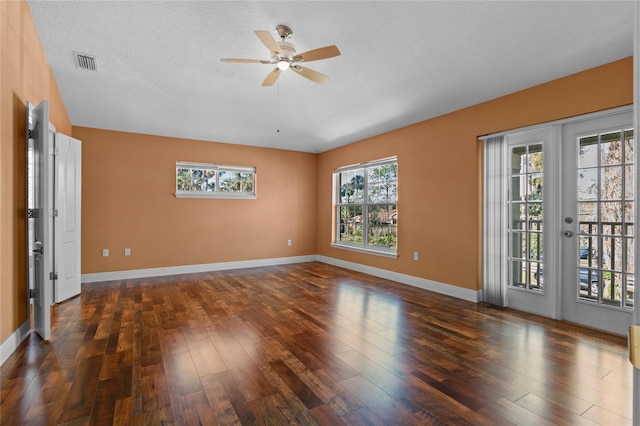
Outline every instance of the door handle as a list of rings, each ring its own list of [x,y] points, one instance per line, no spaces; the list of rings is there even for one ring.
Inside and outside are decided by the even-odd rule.
[[[566,237],[571,237],[573,236],[573,232],[571,231],[564,231],[563,235]]]

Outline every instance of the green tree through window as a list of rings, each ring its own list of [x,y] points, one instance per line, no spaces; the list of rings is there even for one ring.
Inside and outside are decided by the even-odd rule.
[[[201,198],[205,197],[216,198],[255,198],[255,168],[250,167],[224,166],[202,163],[194,163],[176,162],[176,197],[197,197]]]
[[[336,243],[379,251],[390,251],[395,252],[397,248],[397,225],[398,221],[397,202],[397,160],[393,158],[355,166],[338,169],[335,174],[337,202],[336,216],[337,222]]]

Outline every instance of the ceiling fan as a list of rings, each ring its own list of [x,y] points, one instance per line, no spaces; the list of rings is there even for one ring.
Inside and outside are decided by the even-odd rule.
[[[285,25],[276,25],[276,31],[283,41],[277,42],[269,31],[257,30],[255,32],[258,37],[271,53],[271,60],[222,58],[221,62],[240,63],[259,63],[276,65],[276,67],[270,72],[262,83],[262,86],[272,86],[277,80],[283,71],[290,69],[302,76],[318,84],[323,84],[329,79],[326,75],[300,65],[300,63],[330,58],[340,55],[340,51],[335,45],[327,46],[297,54],[293,44],[284,40],[288,38],[293,34],[292,29]]]

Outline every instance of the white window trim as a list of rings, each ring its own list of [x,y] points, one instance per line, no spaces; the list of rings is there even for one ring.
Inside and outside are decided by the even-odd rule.
[[[390,258],[398,258],[397,250],[386,250],[383,248],[378,249],[366,248],[362,246],[358,245],[351,245],[346,243],[334,242],[329,245],[334,248],[342,249],[369,254]]]
[[[226,192],[222,192],[214,191],[216,192],[194,191],[176,191],[175,196],[177,198],[188,198],[211,199],[257,199],[257,196],[254,194],[246,193]]]
[[[176,164],[176,187],[175,198],[182,198],[211,199],[256,199],[256,181],[257,173],[255,167],[224,165],[218,165],[211,163],[203,163],[178,161]],[[253,174],[253,192],[244,192],[210,191],[191,191],[177,190],[177,172],[178,168],[202,168],[216,171],[217,177],[220,171],[231,172],[249,172]],[[219,183],[216,177],[216,183]]]
[[[364,245],[339,241],[339,228],[337,228],[333,237],[334,241],[330,243],[331,247],[390,258],[398,258],[398,250],[384,247],[372,248],[376,246],[364,246]],[[390,164],[398,164],[396,156],[382,159],[340,167],[334,170],[332,183],[333,195],[333,210],[336,215],[336,220],[339,220],[337,210],[339,197],[336,185],[336,175],[342,172],[352,170],[377,166],[382,166]],[[396,193],[396,207],[398,203],[398,196]],[[337,222],[333,224],[339,227]]]

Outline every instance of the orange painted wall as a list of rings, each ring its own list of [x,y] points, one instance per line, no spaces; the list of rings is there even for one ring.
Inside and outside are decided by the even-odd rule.
[[[83,141],[82,273],[87,273],[318,254],[472,289],[480,289],[481,257],[481,147],[477,136],[619,106],[632,104],[632,58],[628,58],[318,155],[75,127],[71,125],[25,1],[0,1],[0,190],[0,342],[4,342],[26,319],[25,192],[25,101],[36,104],[47,98],[50,103],[51,122],[63,133],[70,134]],[[399,163],[399,259],[389,259],[331,248],[332,230],[332,171],[339,166],[397,155]],[[258,172],[258,200],[175,199],[173,170],[177,160],[257,166]],[[412,251],[420,251],[420,262],[412,261]],[[109,258],[101,257],[102,247],[111,249]],[[133,249],[131,258],[122,254],[125,247]],[[293,247],[286,246],[286,239],[293,239]]]
[[[500,98],[320,154],[318,168],[318,191],[317,254],[375,267],[475,290],[481,289],[481,233],[482,149],[477,137],[487,134],[565,118],[633,103],[633,70],[632,57],[621,60],[534,87]],[[338,167],[396,155],[398,159],[399,180],[398,185],[398,259],[390,259],[329,247],[333,237],[332,172]],[[413,261],[413,251],[420,252],[420,261]]]
[[[61,133],[71,134],[71,124],[45,55],[26,2],[2,0],[0,4],[0,209],[0,343],[4,342],[27,318],[26,248],[25,244],[26,222],[25,218],[26,202],[25,155],[26,101],[36,104],[43,100],[49,100],[50,120]]]
[[[316,180],[317,155],[308,153],[136,134],[79,127],[73,127],[73,137],[82,140],[82,274],[90,273],[284,257],[315,254]],[[175,198],[175,161],[201,162],[256,167],[257,200],[204,199]],[[102,257],[102,248],[110,249],[110,257]],[[124,257],[124,247],[131,248],[131,257]],[[293,240],[292,246],[287,246],[287,239]]]

